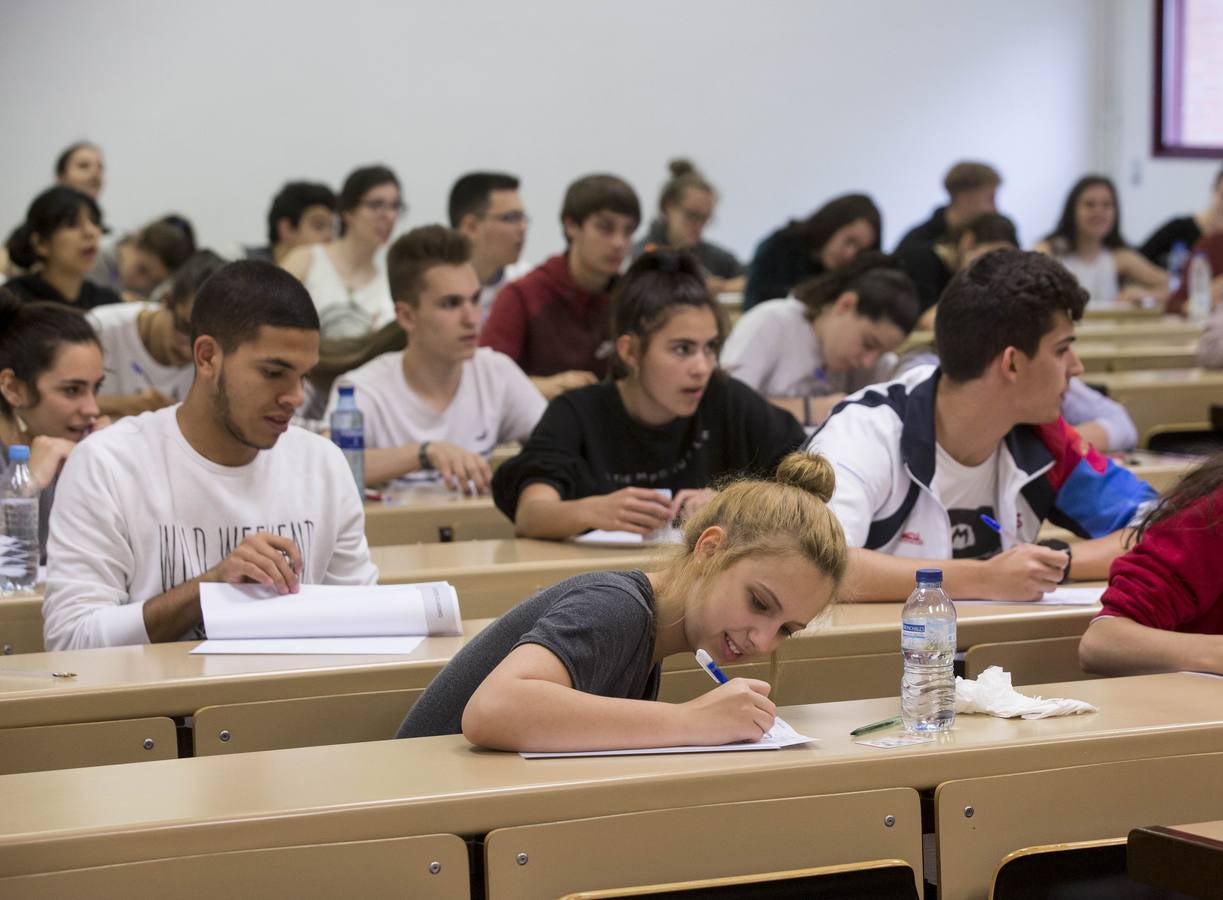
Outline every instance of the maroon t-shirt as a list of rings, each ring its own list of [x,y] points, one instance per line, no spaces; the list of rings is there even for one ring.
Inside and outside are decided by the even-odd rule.
[[[590,371],[601,378],[605,375],[611,348],[609,337],[610,295],[606,292],[590,293],[577,286],[569,272],[566,254],[551,257],[531,272],[505,285],[496,295],[488,319],[481,332],[479,343],[510,356],[529,376],[548,376],[570,370]]]

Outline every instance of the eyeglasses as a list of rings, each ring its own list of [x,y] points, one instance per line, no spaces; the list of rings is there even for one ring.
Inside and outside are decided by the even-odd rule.
[[[528,215],[525,211],[519,210],[515,210],[493,215],[489,215],[488,218],[500,223],[508,225],[527,225],[531,221]]]
[[[378,200],[367,200],[361,202],[360,206],[376,214],[381,214],[387,212],[393,213],[396,217],[401,217],[408,211],[408,205],[401,200],[394,201]]]
[[[709,223],[713,218],[712,214],[707,214],[688,209],[681,206],[679,208],[686,221],[695,226],[703,226]]]

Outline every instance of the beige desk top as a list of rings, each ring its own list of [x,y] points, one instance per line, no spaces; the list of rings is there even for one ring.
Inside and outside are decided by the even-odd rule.
[[[1138,389],[1157,390],[1173,390],[1201,387],[1216,388],[1220,390],[1219,400],[1223,402],[1223,370],[1209,370],[1201,368],[1178,368],[1108,372],[1094,372],[1082,377],[1086,382],[1107,386],[1111,394]]]
[[[1087,371],[1083,377],[1090,382],[1095,372],[1134,369],[1186,368],[1193,365],[1197,358],[1197,340],[1172,342],[1150,343],[1113,342],[1100,341],[1075,345],[1075,352]]]
[[[190,655],[191,642],[23,654],[0,658],[0,728],[157,716],[186,716],[207,705],[370,691],[424,687],[467,641],[489,624],[489,619],[464,621],[464,636],[426,638],[415,652],[402,656],[364,656]],[[77,673],[74,678],[60,679],[7,673],[64,671]]]
[[[457,494],[436,483],[396,489],[387,493],[383,501],[370,501],[365,504],[365,532],[371,546],[442,541],[441,528],[450,529],[450,540],[493,539],[513,539],[513,523],[496,508],[490,496],[471,497]]]
[[[1155,308],[1148,309],[1144,308],[1097,306],[1087,308],[1084,312],[1084,320],[1088,322],[1098,320],[1118,320],[1122,321],[1139,320],[1157,320],[1163,318],[1164,314],[1162,310]]]
[[[849,730],[895,713],[897,698],[784,708],[783,715],[797,729],[817,742],[776,752],[537,760],[474,749],[460,736],[295,749],[0,777],[0,874],[13,874],[227,847],[288,845],[316,840],[359,840],[388,834],[479,834],[498,827],[646,810],[893,787],[930,788],[949,780],[1102,762],[1219,751],[1223,737],[1223,680],[1186,673],[1033,686],[1032,694],[1081,698],[1099,706],[1098,714],[1030,721],[962,715],[951,732],[930,743],[884,751],[854,743]]]
[[[1165,316],[1160,318],[1122,319],[1095,318],[1078,323],[1074,329],[1077,340],[1076,350],[1087,343],[1100,342],[1132,343],[1136,344],[1169,343],[1199,339],[1203,331],[1203,324],[1188,321],[1177,316]],[[934,339],[934,330],[914,330],[902,346],[906,349],[932,343]]]

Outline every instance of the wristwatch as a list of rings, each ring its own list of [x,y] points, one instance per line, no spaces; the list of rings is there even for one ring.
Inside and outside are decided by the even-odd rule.
[[[434,468],[427,455],[427,451],[430,444],[429,440],[420,444],[418,450],[418,459],[421,471],[430,471]]]
[[[1071,545],[1065,541],[1051,538],[1038,541],[1038,545],[1065,552],[1067,555],[1067,563],[1059,584],[1063,584],[1070,580],[1071,561],[1072,557]]]

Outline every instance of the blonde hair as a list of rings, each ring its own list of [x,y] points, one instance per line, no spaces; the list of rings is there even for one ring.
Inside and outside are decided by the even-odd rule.
[[[685,593],[702,580],[721,571],[748,556],[799,554],[829,576],[836,589],[843,581],[848,563],[848,549],[840,523],[827,505],[836,484],[833,468],[825,458],[814,453],[792,452],[782,460],[772,480],[742,478],[721,486],[716,495],[684,524],[682,545],[671,562],[668,582],[670,590]],[[726,546],[703,561],[697,561],[694,551],[702,532],[715,525],[726,531]]]

